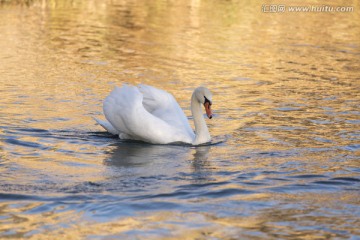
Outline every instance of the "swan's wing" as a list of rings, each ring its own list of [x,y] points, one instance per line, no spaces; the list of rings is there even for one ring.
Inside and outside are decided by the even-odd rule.
[[[143,104],[145,108],[148,112],[152,113],[158,109],[161,109],[166,108],[169,103],[169,95],[167,92],[148,85],[140,84],[138,87],[140,91],[143,95]]]
[[[126,134],[132,138],[153,143],[168,143],[176,141],[182,141],[191,143],[193,138],[187,132],[172,125],[146,110],[143,104],[143,96],[137,87],[124,85],[120,88],[116,87],[105,100],[104,103],[103,108],[106,119],[110,122],[113,127],[121,132]]]
[[[143,94],[143,103],[144,107],[147,111],[173,126],[184,131],[191,136],[194,136],[194,133],[189,124],[188,120],[183,111],[177,102],[173,95],[163,90],[150,86],[142,84],[138,86],[140,90]]]

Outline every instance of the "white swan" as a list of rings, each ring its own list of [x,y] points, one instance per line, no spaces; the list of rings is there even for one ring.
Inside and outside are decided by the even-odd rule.
[[[107,121],[95,119],[99,124],[109,132],[115,135],[119,135],[119,139],[140,140],[146,142],[157,144],[166,144],[176,142],[181,142],[196,145],[205,143],[210,141],[211,139],[202,111],[202,104],[205,108],[207,116],[211,119],[212,115],[211,107],[212,101],[212,94],[206,87],[199,87],[194,90],[191,99],[191,109],[195,125],[195,134],[191,128],[185,115],[173,96],[169,93],[151,86],[144,85],[134,86],[124,85],[121,87],[116,87],[105,99],[103,105],[103,110]]]

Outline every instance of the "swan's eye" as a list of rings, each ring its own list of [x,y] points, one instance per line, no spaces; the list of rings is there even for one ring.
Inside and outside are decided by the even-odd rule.
[[[204,104],[208,102],[210,106],[212,105],[211,101],[206,98],[206,96],[204,96],[205,100]]]

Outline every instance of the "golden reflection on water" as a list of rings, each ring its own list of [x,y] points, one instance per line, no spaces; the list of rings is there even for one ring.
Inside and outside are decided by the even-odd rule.
[[[48,228],[47,231],[36,234],[36,239],[47,239],[50,232],[52,237],[59,239],[81,239],[89,236],[100,237],[107,237],[127,239],[139,238],[154,239],[206,239],[211,238],[232,239],[241,236],[245,238],[253,238],[254,230],[267,234],[273,238],[287,237],[295,232],[297,237],[308,238],[315,238],[334,237],[336,234],[329,234],[310,227],[321,219],[325,222],[329,221],[328,217],[313,215],[315,208],[322,209],[330,207],[341,211],[342,207],[337,204],[336,196],[332,194],[326,194],[322,196],[318,194],[298,195],[291,195],[281,194],[276,197],[290,199],[295,204],[299,201],[312,203],[312,208],[301,210],[291,207],[291,203],[286,209],[269,208],[261,211],[256,215],[246,216],[247,209],[240,209],[246,214],[237,216],[227,217],[216,216],[209,213],[186,212],[172,211],[144,212],[139,216],[129,217],[113,220],[109,219],[105,222],[88,220],[86,216],[72,211],[63,207],[56,208],[46,213],[22,214],[42,206],[40,202],[13,206],[0,204],[0,213],[4,214],[8,211],[13,213],[13,219],[7,220],[13,222],[9,226],[15,223],[21,226],[19,232],[31,232],[35,226],[41,227],[45,224]],[[296,216],[300,215],[306,216],[306,220],[302,222],[302,227],[309,230],[296,233],[296,229],[292,229],[291,224],[297,222]],[[356,234],[352,226],[343,226],[341,220],[331,219],[329,225],[339,224],[341,230],[348,230]],[[254,194],[254,196],[237,199],[255,201],[270,198],[265,194]],[[63,222],[64,228],[55,227],[58,222]],[[5,230],[7,226],[2,224],[1,230]],[[352,202],[345,199],[344,203],[353,203]],[[160,234],[153,232],[162,229]],[[25,237],[21,233],[16,237]],[[350,197],[349,195],[344,195],[343,198]],[[348,212],[341,212],[346,216]],[[275,223],[288,223],[283,225]],[[81,220],[81,224],[76,223]]]
[[[11,167],[18,170],[17,175],[3,167],[1,180],[25,185],[30,182],[35,186],[39,181],[39,175],[59,185],[74,182],[105,182],[120,169],[138,164],[147,164],[149,175],[159,171],[165,174],[170,169],[160,169],[156,161],[146,163],[133,161],[141,156],[167,155],[169,151],[176,152],[174,159],[182,163],[171,171],[197,174],[199,178],[193,179],[194,185],[213,180],[232,182],[230,177],[213,176],[214,171],[243,171],[256,168],[270,168],[294,162],[288,169],[306,174],[325,174],[338,171],[345,176],[353,175],[345,169],[358,167],[358,151],[347,150],[354,144],[354,128],[358,128],[359,74],[360,5],[358,1],[328,1],[327,4],[348,5],[354,6],[355,11],[350,13],[299,13],[269,14],[261,13],[261,1],[100,1],[53,1],[16,1],[11,3],[0,1],[0,125],[10,129],[0,128],[0,135],[10,134],[23,143],[29,143],[25,147],[14,140],[9,142],[0,141],[0,158],[5,163],[12,162]],[[127,158],[128,162],[116,162],[124,153],[121,146],[109,146],[102,142],[88,144],[84,132],[101,131],[91,117],[102,115],[101,102],[114,86],[124,83],[137,84],[143,83],[162,88],[173,94],[190,117],[189,101],[193,88],[205,84],[213,91],[215,118],[208,122],[212,136],[228,136],[225,143],[217,147],[181,150],[153,148],[130,152],[135,159]],[[1,229],[20,227],[22,232],[29,232],[45,225],[65,223],[65,229],[51,229],[35,235],[38,239],[45,238],[49,232],[58,239],[75,236],[84,237],[91,235],[119,235],[133,229],[150,230],[148,237],[152,238],[151,229],[162,228],[172,232],[176,238],[234,237],[249,228],[271,233],[276,239],[276,230],[280,225],[271,225],[283,218],[292,217],[292,212],[265,211],[249,216],[223,218],[204,213],[157,212],[139,217],[126,217],[103,223],[83,220],[87,216],[72,210],[32,214],[22,214],[29,209],[35,208],[41,203],[32,203],[21,207],[2,204],[0,208],[14,217],[1,225]],[[290,195],[261,193],[241,196],[241,200],[250,202],[260,199],[282,198],[293,201],[317,201],[319,194]],[[27,135],[17,128],[49,130],[50,139],[40,135]],[[249,154],[255,150],[262,152],[280,152],[280,158],[269,158]],[[286,1],[286,4],[304,5],[319,1]],[[220,191],[224,188],[241,188],[235,183],[213,188]],[[189,229],[192,225],[204,221],[205,227]],[[222,159],[238,161],[239,157],[244,157],[239,164],[230,164]],[[282,226],[290,235],[297,231],[288,226]],[[262,181],[264,176],[259,174],[250,181]],[[344,161],[338,164],[336,160],[328,162],[335,155]],[[278,188],[288,184],[276,182]],[[164,190],[171,190],[172,186],[163,186]],[[253,185],[253,191],[263,187]],[[347,194],[348,199],[354,199],[353,195]],[[188,225],[175,224],[189,221]],[[77,220],[85,223],[76,225]],[[292,155],[294,150],[301,153]],[[354,157],[346,159],[349,154]]]

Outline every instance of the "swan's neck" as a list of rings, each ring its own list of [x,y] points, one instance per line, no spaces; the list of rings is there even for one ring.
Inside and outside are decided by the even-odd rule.
[[[212,139],[211,138],[205,120],[203,116],[202,109],[202,104],[198,102],[194,93],[192,96],[191,101],[191,107],[192,115],[194,120],[196,136],[194,141],[193,144],[196,145],[208,142]]]

